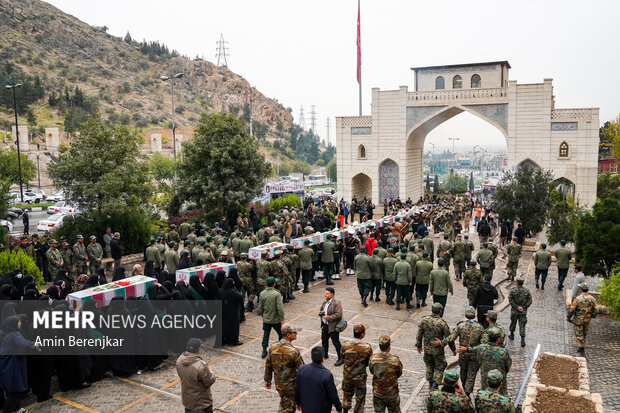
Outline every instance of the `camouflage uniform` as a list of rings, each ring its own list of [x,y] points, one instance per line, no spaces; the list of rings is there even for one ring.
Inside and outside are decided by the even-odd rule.
[[[521,337],[525,337],[526,335],[525,329],[527,321],[527,310],[532,303],[532,299],[530,291],[523,287],[521,282],[509,292],[509,302],[511,306],[511,322],[509,327],[511,335],[513,334],[516,328],[517,320],[519,325],[519,330]],[[523,308],[522,312],[518,311],[519,306]]]
[[[103,258],[103,249],[99,243],[95,242],[96,243],[90,243],[86,249],[89,261],[89,265],[90,275],[94,274],[98,270],[101,265],[102,264],[96,260]],[[159,269],[160,262],[155,263],[155,267]]]
[[[46,255],[50,277],[54,278],[61,267],[62,260],[62,256],[60,252],[56,247],[52,248],[50,247],[45,255]]]
[[[490,318],[493,323],[488,325],[490,326],[485,329],[481,338],[481,343],[488,343],[489,341],[489,331],[493,328],[497,328],[497,330],[501,333],[499,334],[501,339],[499,344],[501,347],[505,347],[505,336],[506,338],[505,330],[502,326],[495,322],[496,317],[494,321],[493,318]]]
[[[286,302],[287,300],[286,296],[288,291],[289,281],[288,269],[285,263],[281,257],[281,253],[277,254],[277,258],[271,261],[271,275],[278,279],[279,279],[278,285],[278,289],[283,296]]]
[[[465,245],[465,260],[467,261],[471,260],[473,251],[474,251],[474,245],[472,241],[468,239],[466,239],[463,241]]]
[[[86,247],[83,242],[76,242],[72,248],[75,261],[76,271],[78,275],[86,274],[86,270],[87,266],[86,263],[88,258],[86,250]]]
[[[450,256],[450,251],[452,247],[452,243],[444,238],[439,244],[437,248],[437,257],[439,258],[443,258],[444,260],[444,267],[449,273],[450,262],[451,254]]]
[[[266,281],[270,274],[270,269],[271,267],[270,262],[265,259],[261,259],[256,261],[256,284],[257,288],[256,293],[258,296],[266,287]],[[262,256],[266,259],[266,254]]]
[[[294,413],[296,408],[295,403],[295,390],[294,386],[297,370],[304,363],[299,350],[294,347],[290,341],[283,339],[278,342],[274,343],[269,349],[268,355],[266,359],[264,379],[266,383],[270,383],[273,375],[276,389],[280,397],[280,403],[278,413]]]
[[[427,407],[427,412],[434,413],[447,412],[474,413],[474,409],[470,399],[468,397],[456,392],[446,391],[445,387],[455,384],[458,380],[459,374],[454,370],[447,370],[444,374],[444,389],[440,390],[431,391],[427,397],[426,403]]]
[[[391,413],[400,413],[400,401],[398,385],[398,378],[402,375],[403,367],[399,357],[382,351],[371,356],[369,362],[369,369],[373,376],[373,407],[376,413],[384,413],[386,409]],[[379,341],[381,342],[390,340],[388,336],[382,336]]]
[[[483,274],[480,270],[475,267],[471,267],[464,273],[463,280],[463,284],[467,289],[467,296],[470,306],[473,306],[475,292],[478,286],[483,283]]]
[[[480,413],[514,413],[515,411],[514,406],[508,397],[503,395],[495,388],[502,380],[502,375],[500,371],[496,370],[492,370],[488,372],[487,381],[490,386],[487,390],[479,390],[475,398],[476,411]]]
[[[493,254],[490,268],[492,274],[495,269],[495,261],[498,255],[499,251],[497,247],[494,243],[490,242],[488,242],[488,248],[492,253]]]
[[[507,272],[510,280],[514,280],[517,274],[517,268],[518,264],[521,254],[521,245],[515,242],[513,242],[508,246],[507,251],[508,255],[507,268]]]
[[[71,276],[74,272],[74,263],[73,254],[67,243],[63,243],[62,247],[68,247],[60,250],[63,262],[62,268],[67,270]]]
[[[462,276],[465,271],[465,262],[466,246],[464,242],[457,240],[452,246],[450,251],[450,255],[452,256],[454,264],[454,269],[455,275],[457,280],[460,280]]]
[[[453,343],[458,336],[460,346],[469,347],[474,347],[479,344],[484,330],[482,326],[474,319],[476,315],[475,311],[473,307],[468,307],[465,312],[467,320],[460,321],[449,336],[442,341],[442,344]],[[472,392],[475,384],[475,380],[479,367],[478,360],[472,355],[467,353],[463,353],[459,355],[459,363],[461,380],[463,385],[464,390],[468,395]]]
[[[596,300],[591,295],[587,293],[587,284],[583,283],[579,286],[584,292],[576,297],[573,301],[569,309],[567,317],[569,319],[574,316],[573,325],[574,323],[574,330],[578,346],[581,349],[585,348],[585,341],[590,320],[597,315]]]
[[[502,385],[499,390],[501,394],[506,395],[507,393],[506,377],[511,367],[512,361],[508,350],[494,343],[484,343],[469,349],[468,347],[469,353],[475,355],[480,365],[481,379],[481,388],[484,390],[490,389],[487,382],[487,375],[491,370],[496,369],[502,374]],[[494,329],[493,333],[499,336],[500,332],[499,329]]]
[[[424,362],[426,366],[426,378],[429,383],[435,383],[439,386],[442,382],[443,373],[447,365],[443,346],[435,346],[431,343],[436,339],[442,340],[450,335],[450,331],[447,323],[437,313],[432,315],[423,317],[420,323],[416,337],[416,348],[424,348]],[[454,352],[455,348],[454,342],[448,342],[450,347]],[[433,309],[437,308],[441,304],[435,303]]]
[[[237,265],[238,274],[243,284],[243,292],[244,296],[247,295],[248,299],[248,307],[253,307],[254,298],[256,297],[256,278],[254,272],[254,264],[246,259],[247,255],[248,254],[242,253],[242,259]]]
[[[367,376],[366,369],[373,351],[371,346],[367,343],[356,340],[347,340],[342,344],[341,353],[344,359],[342,388],[343,394],[342,404],[343,408],[348,410],[352,408],[352,401],[354,394],[356,398],[356,404],[353,412],[358,413],[364,412]]]

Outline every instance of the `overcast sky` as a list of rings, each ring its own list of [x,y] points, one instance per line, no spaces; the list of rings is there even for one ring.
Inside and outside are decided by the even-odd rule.
[[[544,78],[552,78],[557,108],[600,107],[601,124],[616,117],[620,111],[620,81],[616,79],[620,61],[618,50],[620,1],[612,0],[433,0],[362,0],[361,13],[363,90],[363,113],[369,116],[371,88],[396,89],[401,85],[413,86],[412,67],[420,66],[508,60],[512,67],[509,78],[520,83],[541,83]],[[198,55],[215,62],[216,42],[222,32],[230,47],[229,68],[244,77],[265,94],[292,108],[297,122],[303,104],[308,127],[310,106],[316,106],[318,133],[325,137],[327,116],[331,122],[331,140],[335,141],[335,117],[358,114],[358,87],[356,79],[356,34],[357,0],[316,0],[303,2],[292,0],[194,0],[163,1],[159,0],[50,0],[60,9],[92,25],[108,27],[111,34],[123,37],[128,30],[134,39],[158,40],[190,57]],[[456,149],[470,149],[478,143],[492,149],[505,147],[505,139],[497,129],[472,115],[463,113],[433,130],[425,141],[435,143],[436,148],[451,146],[447,138],[460,137]]]

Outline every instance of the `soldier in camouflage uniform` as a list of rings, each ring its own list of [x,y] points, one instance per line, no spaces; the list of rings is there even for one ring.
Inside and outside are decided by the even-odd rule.
[[[470,306],[465,311],[465,315],[467,319],[459,322],[450,335],[441,342],[441,346],[455,341],[458,336],[460,346],[469,347],[476,347],[480,342],[484,329],[475,319],[476,315],[475,309]],[[477,373],[479,369],[479,365],[477,359],[472,355],[467,353],[459,354],[459,363],[461,378],[465,392],[469,396],[473,390]]]
[[[155,238],[159,238],[163,239],[164,238],[166,234],[165,235],[164,225],[159,225],[159,228],[156,232],[155,230],[154,236]]]
[[[379,344],[380,352],[371,356],[369,362],[369,370],[373,376],[373,407],[376,413],[384,413],[386,409],[390,413],[400,413],[400,401],[398,383],[398,379],[402,374],[403,370],[403,366],[398,356],[390,354],[391,342],[390,336],[382,335],[379,339]]]
[[[287,283],[285,295],[288,300],[293,300],[296,298],[293,294],[293,285],[294,281],[293,277],[294,273],[293,274],[292,268],[293,262],[290,256],[288,248],[282,250],[282,254],[280,259],[286,267],[287,277]]]
[[[523,287],[524,281],[523,277],[516,277],[517,286],[512,289],[509,294],[509,302],[511,306],[511,318],[509,339],[514,341],[514,332],[516,328],[517,320],[519,325],[519,330],[521,338],[521,346],[525,348],[525,335],[526,337],[525,329],[527,321],[527,312],[532,303],[532,299],[530,291]]]
[[[473,242],[469,240],[469,234],[464,234],[464,241],[463,241],[465,245],[465,259],[466,261],[470,261],[472,259],[472,255],[474,250],[474,246]]]
[[[300,266],[300,260],[299,256],[296,251],[292,245],[288,245],[287,250],[288,248],[288,256],[290,265],[289,268],[289,272],[293,281],[292,283],[293,285],[292,291],[296,291],[300,290],[298,285],[301,273]]]
[[[448,235],[444,233],[443,240],[439,244],[437,248],[437,258],[444,258],[444,269],[449,272],[450,262],[451,254],[450,256],[450,251],[452,247],[452,243],[448,239]]]
[[[512,243],[508,246],[507,251],[508,254],[507,269],[508,280],[514,280],[515,276],[516,276],[518,263],[521,256],[522,250],[521,245],[517,243],[517,238],[513,237]]]
[[[487,374],[487,390],[479,390],[475,398],[476,412],[481,413],[514,413],[515,409],[514,406],[508,397],[501,394],[497,389],[501,386],[503,378],[501,371],[494,369]]]
[[[50,247],[46,253],[48,268],[49,275],[51,278],[49,281],[55,277],[58,271],[63,265],[63,261],[62,256],[60,252],[57,248],[57,244],[58,244],[57,240],[53,239],[49,241]]]
[[[364,412],[366,393],[366,387],[367,377],[366,368],[373,353],[372,348],[368,343],[361,341],[365,337],[366,326],[362,324],[356,324],[353,329],[354,333],[354,340],[347,340],[342,344],[341,353],[344,359],[342,388],[343,394],[342,406],[344,411],[347,412],[352,408],[352,399],[355,394],[356,402],[354,412],[359,413]]]
[[[492,310],[488,310],[486,313],[486,321],[489,325],[485,330],[483,334],[481,339],[481,343],[485,343],[489,342],[489,332],[491,328],[495,328],[499,330],[500,334],[500,346],[505,348],[505,339],[506,337],[505,330],[502,326],[497,323],[497,319],[498,315],[496,311]]]
[[[36,258],[34,248],[31,242],[28,241],[28,237],[25,235],[23,235],[20,240],[20,249],[27,255],[36,262]]]
[[[494,264],[494,258],[493,253],[488,247],[489,243],[483,242],[481,248],[478,252],[476,256],[476,261],[480,266],[480,270],[484,275],[489,274],[493,275],[492,267]]]
[[[179,234],[176,230],[176,226],[177,225],[173,224],[170,227],[171,229],[166,235],[165,239],[167,243],[172,242],[174,242],[178,244],[181,240],[181,238]]]
[[[240,258],[242,259],[237,264],[238,274],[241,280],[243,285],[243,289],[242,294],[244,295],[244,299],[247,294],[248,301],[245,308],[247,312],[253,311],[254,307],[254,299],[256,296],[256,278],[254,272],[254,267],[253,263],[249,261],[247,253],[241,253]]]
[[[423,317],[420,323],[416,337],[416,349],[420,355],[424,350],[424,362],[426,366],[426,378],[429,383],[430,391],[435,390],[442,381],[443,373],[447,365],[443,346],[437,346],[432,343],[437,339],[442,340],[450,335],[450,331],[447,323],[440,317],[443,307],[440,303],[434,303],[431,308],[432,315]],[[452,351],[455,352],[455,347],[454,342],[449,342],[448,344]]]
[[[463,286],[467,288],[467,296],[470,306],[473,306],[474,298],[477,287],[484,282],[483,275],[481,271],[476,268],[476,262],[473,260],[469,260],[469,269],[464,273],[463,278]]]
[[[99,243],[98,243],[95,235],[91,235],[90,238],[91,242],[86,249],[89,262],[89,266],[90,274],[95,274],[101,265],[101,261],[103,257],[103,249]],[[155,263],[157,269],[161,263]]]
[[[285,263],[282,258],[282,250],[278,250],[274,252],[275,258],[271,261],[270,266],[271,269],[270,274],[279,280],[278,287],[279,291],[283,297],[283,302],[285,303],[289,302],[288,296],[287,296],[289,284],[289,278],[288,269]]]
[[[86,268],[87,270],[88,257],[87,253],[86,248],[83,242],[83,237],[80,233],[76,237],[76,242],[73,246],[73,254],[75,262],[76,270],[78,276],[87,273]]]
[[[494,327],[486,331],[488,332],[489,342],[480,344],[474,347],[460,347],[455,351],[460,354],[466,351],[475,356],[479,362],[481,375],[481,384],[483,391],[489,388],[487,381],[487,376],[491,370],[496,369],[502,374],[502,384],[499,389],[500,394],[507,395],[506,377],[511,368],[512,360],[508,351],[499,345],[501,332],[498,328]]]
[[[280,397],[280,402],[278,413],[294,413],[296,408],[295,403],[295,380],[298,368],[304,363],[299,350],[293,346],[291,342],[297,338],[297,329],[288,324],[284,324],[281,329],[282,335],[282,339],[270,346],[268,354],[266,358],[264,379],[266,388],[270,390],[272,377],[274,378],[276,389]]]
[[[465,413],[474,413],[474,409],[471,401],[458,382],[459,374],[456,370],[450,370],[444,371],[443,378],[443,386],[441,390],[431,391],[427,397],[426,403],[427,407],[427,412],[432,413],[454,412]]]
[[[256,261],[256,294],[259,295],[266,287],[266,281],[269,276],[271,271],[271,267],[270,263],[267,258],[268,256],[268,251],[264,250],[262,252],[261,259]]]
[[[457,240],[453,243],[450,252],[451,257],[452,255],[454,265],[455,279],[460,281],[465,270],[466,248],[466,244],[462,241],[462,237],[460,234],[456,236]]]
[[[496,266],[496,259],[498,255],[499,251],[496,245],[492,242],[488,242],[487,245],[488,245],[488,249],[492,252],[492,259],[491,264],[489,269],[491,273],[491,275],[494,271]]]
[[[62,257],[63,263],[62,268],[67,270],[70,276],[73,276],[74,272],[74,264],[73,253],[69,247],[68,243],[64,242],[61,244],[61,248],[60,252]]]
[[[569,323],[574,315],[574,320],[571,321],[574,325],[574,330],[578,346],[578,351],[581,355],[585,355],[585,341],[590,320],[596,317],[597,313],[596,300],[588,292],[588,286],[585,282],[580,284],[580,294],[572,302],[567,315],[567,320]]]

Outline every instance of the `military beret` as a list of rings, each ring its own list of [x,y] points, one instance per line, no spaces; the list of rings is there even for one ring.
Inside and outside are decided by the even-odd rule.
[[[408,257],[407,256],[406,253],[402,253],[401,255],[401,259],[404,260]]]
[[[446,369],[444,372],[444,380],[447,382],[451,383],[455,383],[457,382],[459,378],[459,374],[456,370],[452,369]]]
[[[193,242],[189,240],[186,240],[185,243],[185,245],[193,245]]]
[[[519,239],[516,237],[511,238],[514,240],[512,241],[516,241]]]
[[[560,243],[561,245],[565,245],[566,243],[566,241],[565,240],[561,240]]]
[[[441,312],[443,309],[443,305],[440,303],[434,303],[431,308],[433,312]]]
[[[475,260],[471,260],[467,263],[471,266],[475,267],[477,263],[476,262]]]
[[[207,236],[206,239],[208,241],[210,241],[214,238],[211,236]]]
[[[424,233],[427,234],[430,232],[427,230],[425,230]]]
[[[387,335],[381,335],[379,339],[379,345],[383,345],[391,343],[391,338]]]
[[[222,243],[228,243],[229,241],[230,240],[226,237],[222,239]]]
[[[547,245],[545,244],[547,243],[542,243],[540,244],[541,248],[545,249]]]
[[[426,251],[423,252],[423,257],[428,257],[429,255],[430,254]]]
[[[175,224],[171,224],[170,227],[172,229],[176,228],[177,226]]]
[[[157,243],[158,242],[162,240],[163,238],[159,236],[157,237],[156,238]],[[92,237],[91,238],[92,240]]]
[[[515,279],[516,283],[520,285],[522,285],[524,282],[524,278],[520,276],[517,276]]]
[[[465,313],[466,318],[471,319],[473,319],[476,315],[475,309],[471,306],[470,306],[466,308]]]
[[[311,241],[310,243],[310,240],[306,239],[305,241],[304,239],[304,245],[310,245]]]
[[[280,280],[272,276],[271,276],[267,278],[266,283],[268,285],[272,285],[278,282]]]
[[[409,228],[408,232],[413,232],[413,228]]]
[[[90,238],[91,240],[96,239],[97,239],[95,235],[91,235]]]
[[[360,253],[361,252],[365,253],[366,252],[366,248],[365,247],[361,247],[360,249]]]
[[[199,243],[197,244],[203,246],[207,243],[206,242],[205,240],[200,240],[196,243]]]
[[[487,375],[487,383],[496,385],[500,383],[503,379],[503,375],[502,374],[499,370],[495,369],[492,369]]]
[[[240,254],[240,257],[243,259],[248,257],[248,254],[244,252]]]
[[[469,238],[469,234],[467,232],[465,235],[464,233],[464,238],[468,239]]]
[[[438,260],[438,264],[441,265],[443,265],[445,262],[443,258],[439,258]]]
[[[173,248],[176,244],[176,242],[174,241],[170,241],[168,244],[169,248]]]
[[[589,287],[587,283],[584,282],[580,284],[579,287],[582,291],[587,292],[589,289]]]
[[[483,243],[482,244],[483,247],[488,247],[488,243],[485,242]]]
[[[491,320],[495,322],[497,320],[497,316],[498,316],[496,311],[492,310],[488,310],[485,315]]]
[[[164,226],[165,225],[161,224],[160,223],[159,228],[164,228]]]
[[[359,324],[355,324],[354,329],[354,333],[361,333],[365,332],[368,327],[365,325],[361,323],[357,323]]]
[[[283,324],[281,328],[281,333],[284,335],[295,333],[301,330],[302,329],[298,329],[289,324]]]

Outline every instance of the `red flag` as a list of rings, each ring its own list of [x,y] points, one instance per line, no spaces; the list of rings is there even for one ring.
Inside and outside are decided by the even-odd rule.
[[[360,1],[358,0],[358,8],[357,29],[357,79],[358,83],[361,83],[361,41],[360,20]]]

